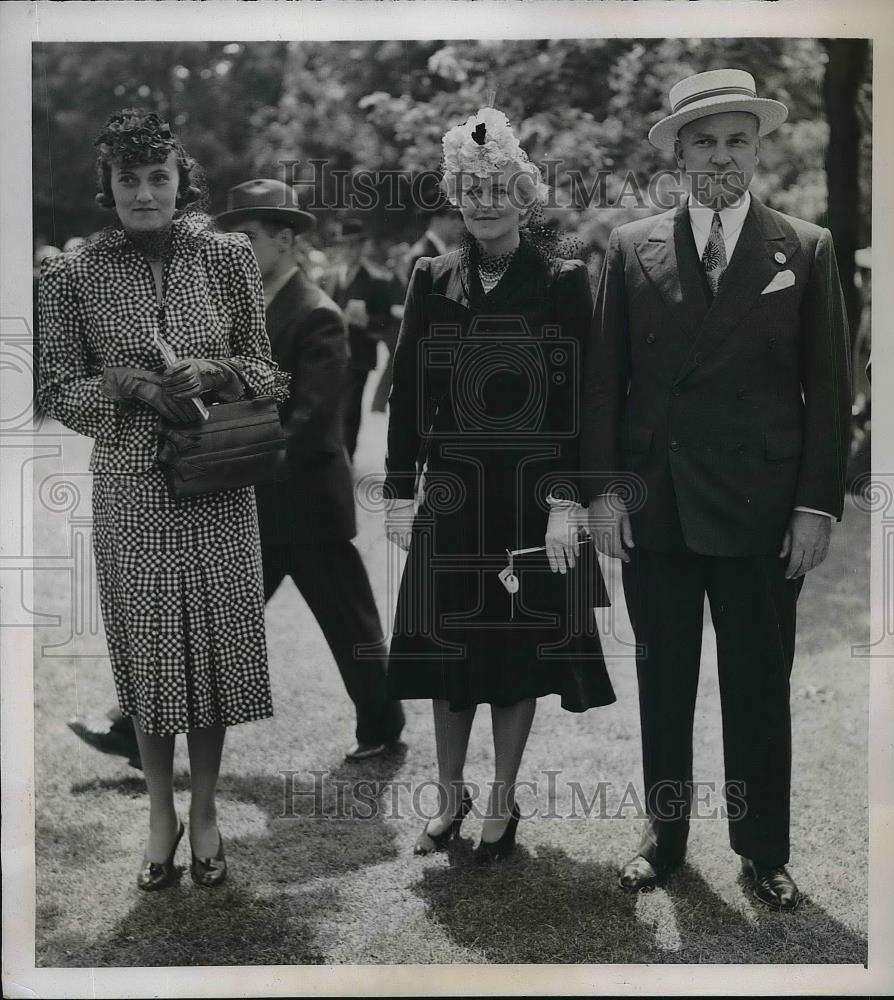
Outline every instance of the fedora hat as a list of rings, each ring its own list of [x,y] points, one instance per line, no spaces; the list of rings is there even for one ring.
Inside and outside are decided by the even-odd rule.
[[[368,239],[369,234],[362,220],[354,218],[350,218],[335,223],[332,234],[332,241],[335,243],[349,243]]]
[[[788,107],[779,101],[757,97],[755,81],[751,73],[734,69],[721,69],[701,73],[688,77],[673,86],[669,94],[671,114],[661,120],[651,128],[648,138],[652,145],[663,150],[672,151],[680,129],[688,123],[702,117],[725,112],[742,111],[754,114],[759,120],[759,136],[766,135],[783,123],[788,115]]]
[[[271,179],[254,179],[238,185],[230,189],[227,196],[227,210],[217,216],[218,223],[227,227],[248,218],[277,222],[298,232],[309,230],[316,224],[315,216],[301,209],[296,193],[292,187],[280,181]]]

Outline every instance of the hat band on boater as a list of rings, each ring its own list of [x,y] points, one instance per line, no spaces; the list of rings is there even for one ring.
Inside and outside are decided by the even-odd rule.
[[[723,96],[732,95],[740,95],[749,98],[756,98],[756,91],[750,89],[745,87],[738,87],[733,86],[727,87],[714,88],[707,90],[702,90],[684,98],[677,102],[672,109],[673,114],[696,102]]]

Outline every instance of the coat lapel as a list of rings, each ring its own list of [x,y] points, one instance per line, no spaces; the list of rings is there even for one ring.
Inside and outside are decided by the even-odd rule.
[[[716,352],[735,328],[757,303],[763,289],[783,265],[775,255],[782,254],[786,262],[801,246],[794,231],[787,231],[754,195],[733,254],[711,307],[705,313],[687,358],[677,375],[678,380],[684,378]]]
[[[642,270],[661,295],[682,327],[690,332],[694,332],[707,310],[707,302],[696,256],[686,203],[675,211],[659,217],[648,238],[635,244],[635,250]]]

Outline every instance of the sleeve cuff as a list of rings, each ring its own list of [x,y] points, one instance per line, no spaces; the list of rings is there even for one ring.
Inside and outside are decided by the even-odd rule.
[[[806,512],[830,518],[832,520],[837,520],[836,516],[828,512],[804,506],[795,506],[794,510],[799,511]]]

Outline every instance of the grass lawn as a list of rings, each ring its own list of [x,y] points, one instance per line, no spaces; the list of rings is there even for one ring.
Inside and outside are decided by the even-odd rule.
[[[640,825],[634,804],[641,782],[639,728],[631,635],[617,574],[606,568],[615,606],[606,648],[618,703],[577,716],[562,711],[555,697],[541,700],[519,778],[533,783],[518,796],[523,811],[541,813],[520,823],[517,858],[494,870],[477,870],[471,859],[481,820],[471,816],[451,853],[415,859],[411,848],[424,820],[414,812],[412,789],[436,776],[429,705],[407,702],[406,746],[386,758],[351,766],[342,761],[353,734],[353,711],[316,623],[289,581],[268,604],[269,648],[276,717],[230,730],[222,770],[219,814],[232,876],[221,890],[198,889],[186,878],[176,890],[144,895],[134,886],[148,815],[141,776],[124,761],[86,749],[64,725],[76,713],[100,715],[115,699],[102,643],[71,609],[69,576],[55,569],[35,573],[35,608],[61,616],[61,625],[39,630],[35,658],[35,727],[37,908],[36,965],[47,967],[382,963],[865,963],[867,955],[867,799],[868,661],[851,658],[850,646],[868,639],[869,518],[850,505],[826,563],[808,578],[800,602],[799,644],[792,684],[793,732],[792,873],[807,898],[794,916],[768,912],[744,892],[722,819],[693,820],[688,863],[660,890],[641,896],[626,895],[615,886],[617,867],[634,851]],[[696,780],[722,782],[720,718],[713,634],[707,621],[694,753]],[[394,566],[375,515],[361,511],[359,543],[386,618]],[[493,766],[488,711],[482,707],[473,729],[466,779],[484,784]],[[44,514],[37,526],[41,553],[54,556],[69,551],[70,515]],[[360,474],[380,470],[385,418],[367,414],[358,457]],[[36,462],[38,478],[86,469],[85,442],[66,437],[64,459]],[[183,817],[189,809],[185,741],[177,747],[177,801]],[[575,781],[589,800],[602,782],[604,806],[588,817],[572,790]],[[435,794],[429,786],[417,804],[430,809]]]

